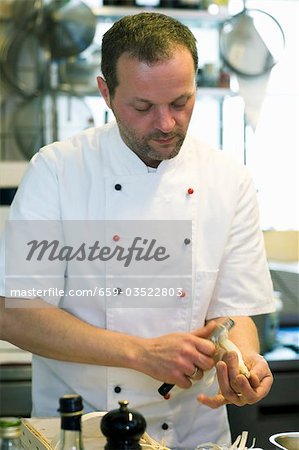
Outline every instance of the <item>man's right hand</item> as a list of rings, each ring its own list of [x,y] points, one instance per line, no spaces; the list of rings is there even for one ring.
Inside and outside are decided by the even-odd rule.
[[[189,333],[183,332],[164,335],[156,338],[144,339],[141,345],[140,354],[136,361],[136,365],[135,369],[152,377],[170,384],[174,384],[182,388],[189,388],[192,384],[190,377],[194,374],[196,367],[198,370],[195,379],[200,379],[203,375],[203,371],[211,369],[215,365],[213,357],[215,352],[215,345],[208,339],[211,334],[217,325],[216,322],[211,321],[205,326]]]

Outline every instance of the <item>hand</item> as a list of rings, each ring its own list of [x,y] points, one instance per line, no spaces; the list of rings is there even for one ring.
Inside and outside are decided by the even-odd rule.
[[[142,353],[138,359],[138,366],[136,369],[154,378],[164,382],[177,385],[182,388],[190,388],[193,382],[189,380],[197,367],[197,372],[193,379],[200,379],[203,375],[203,371],[211,369],[214,365],[213,356],[215,352],[215,346],[208,338],[216,326],[216,322],[211,322],[204,327],[189,333],[175,333],[166,335],[151,339],[145,339],[143,343]]]
[[[216,365],[217,375],[220,391],[215,397],[209,397],[204,394],[197,395],[198,401],[212,408],[216,408],[226,404],[234,404],[238,406],[242,406],[246,404],[254,404],[266,396],[270,390],[273,381],[273,377],[266,361],[261,355],[257,354],[252,355],[245,360],[246,364],[250,371],[250,378],[248,379],[243,375],[239,373],[238,362],[238,358],[236,352],[229,352],[224,355],[223,361],[219,361]]]

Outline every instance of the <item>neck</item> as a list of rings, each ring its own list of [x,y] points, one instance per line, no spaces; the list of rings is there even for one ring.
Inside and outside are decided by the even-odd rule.
[[[61,437],[60,450],[83,450],[82,438],[81,435],[80,431],[76,430],[62,430],[61,433]]]

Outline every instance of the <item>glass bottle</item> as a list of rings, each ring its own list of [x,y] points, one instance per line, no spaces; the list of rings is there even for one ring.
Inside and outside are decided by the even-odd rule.
[[[21,419],[14,417],[0,417],[0,450],[24,450],[20,440],[21,432]]]
[[[60,406],[61,426],[61,433],[59,450],[84,450],[81,429],[81,419],[83,411],[83,405],[81,396],[74,394],[69,394],[71,395],[66,395],[60,398],[59,402]]]

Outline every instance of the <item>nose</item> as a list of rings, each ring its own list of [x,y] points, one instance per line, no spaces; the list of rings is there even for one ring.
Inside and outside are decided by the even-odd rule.
[[[172,131],[176,123],[173,113],[170,108],[166,106],[164,107],[163,108],[162,106],[157,108],[155,118],[155,127],[164,133],[168,133]]]

